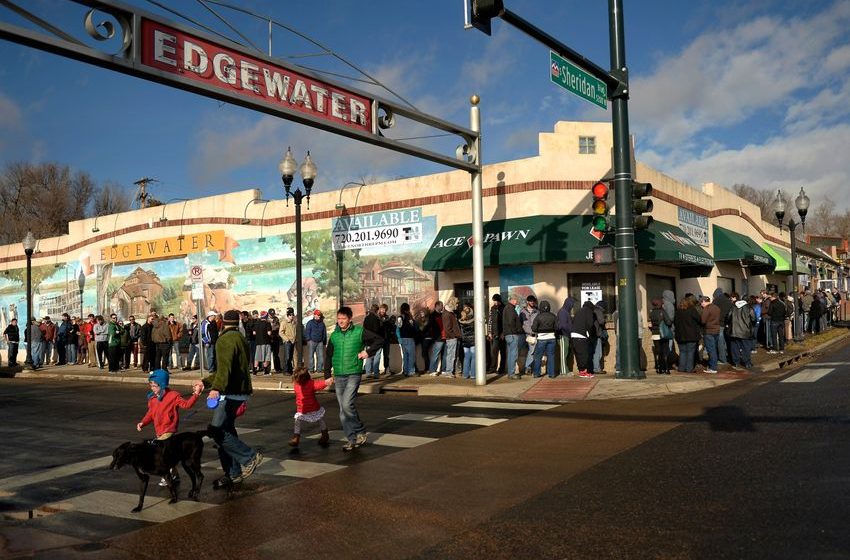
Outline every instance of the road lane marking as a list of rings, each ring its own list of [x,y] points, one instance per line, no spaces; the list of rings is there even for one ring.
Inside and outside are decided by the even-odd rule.
[[[284,470],[274,473],[274,476],[286,476],[306,479],[316,477],[331,472],[346,468],[346,465],[341,465],[326,463],[308,461],[288,460],[284,460],[277,463]]]
[[[815,382],[836,370],[833,368],[807,368],[798,373],[780,381],[785,383]]]
[[[38,473],[17,475],[0,480],[0,490],[11,490],[32,484],[41,483],[95,469],[102,468],[106,468],[111,464],[112,455],[104,457],[98,458],[53,468]]]
[[[515,402],[477,401],[467,401],[451,405],[457,407],[479,408],[492,409],[521,410],[548,410],[560,406],[557,404],[513,403]]]
[[[432,442],[437,441],[437,438],[402,435],[403,434],[367,432],[368,443],[376,445],[400,448],[412,448]],[[344,434],[341,430],[333,430],[329,432],[330,440],[342,442],[347,441]],[[318,439],[319,434],[312,434],[304,439]]]
[[[493,418],[462,416],[436,415],[415,414],[404,414],[388,418],[391,420],[403,420],[453,424],[491,426],[509,420],[506,418]]]
[[[138,494],[133,494],[102,490],[92,492],[46,506],[63,511],[77,511],[106,516],[160,523],[169,521],[216,506],[212,504],[183,499],[174,504],[168,504],[169,497],[161,497],[148,494],[145,498],[145,506],[141,512],[135,513],[130,512],[138,503]]]

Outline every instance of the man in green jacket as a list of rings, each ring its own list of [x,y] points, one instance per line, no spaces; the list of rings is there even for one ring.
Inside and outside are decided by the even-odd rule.
[[[107,328],[107,337],[108,347],[107,351],[108,369],[109,373],[117,373],[120,368],[120,342],[121,328],[118,324],[117,319],[117,314],[110,314],[110,321]]]
[[[210,435],[217,445],[220,462],[225,475],[213,483],[213,489],[228,488],[250,476],[262,461],[263,457],[260,452],[254,450],[238,438],[235,426],[237,411],[248,399],[252,391],[251,377],[249,373],[249,350],[247,341],[238,329],[240,317],[237,310],[228,310],[223,317],[224,328],[215,345],[216,359],[216,367],[213,373],[200,381],[204,387],[210,389],[208,399],[217,400],[224,396],[215,409],[209,427]]]
[[[352,324],[352,310],[346,306],[342,306],[337,313],[337,327],[329,337],[326,352],[325,368],[326,378],[333,371],[335,389],[340,411],[340,418],[344,433],[348,441],[343,447],[343,451],[350,451],[366,442],[365,428],[355,407],[355,402],[363,370],[363,359],[373,356],[382,348],[383,338],[378,334],[364,331],[362,326]]]

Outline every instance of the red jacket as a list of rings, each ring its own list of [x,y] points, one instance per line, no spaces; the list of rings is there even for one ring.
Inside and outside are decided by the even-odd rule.
[[[84,337],[84,339],[87,343],[93,341],[93,324],[85,320],[80,326],[80,330]]]
[[[170,389],[164,389],[165,393],[161,401],[155,396],[151,396],[148,401],[148,412],[141,421],[141,425],[145,426],[153,422],[156,436],[166,433],[174,433],[178,431],[179,415],[177,408],[190,409],[198,399],[198,395],[192,394],[188,399],[184,399],[179,393]]]
[[[311,380],[304,384],[294,383],[294,389],[296,397],[296,408],[297,412],[304,414],[319,410],[321,406],[315,396],[315,392],[326,388],[327,384],[324,379],[319,380]]]

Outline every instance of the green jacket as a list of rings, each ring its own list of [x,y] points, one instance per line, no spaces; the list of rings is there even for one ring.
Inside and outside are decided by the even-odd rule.
[[[225,395],[250,395],[252,391],[251,375],[249,373],[249,348],[246,338],[236,329],[227,329],[218,339],[215,345],[216,361],[216,368],[215,372],[203,379],[204,387],[218,391]]]
[[[119,347],[121,334],[122,329],[115,323],[110,321],[107,326],[108,330],[107,332],[108,336],[107,340],[109,347]]]
[[[347,330],[343,331],[338,327],[333,331],[329,338],[326,350],[325,373],[329,375],[332,366],[334,376],[361,375],[363,368],[363,360],[358,357],[359,353],[365,349],[370,356],[374,356],[377,351],[382,348],[383,338],[376,334],[366,331],[359,325],[351,325]]]

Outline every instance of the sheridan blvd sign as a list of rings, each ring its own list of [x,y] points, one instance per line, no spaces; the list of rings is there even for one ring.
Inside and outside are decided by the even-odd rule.
[[[369,133],[374,133],[372,100],[270,63],[212,43],[158,22],[144,19],[142,23],[142,63],[158,70],[175,74],[215,87],[253,98],[271,102],[306,114]]]
[[[607,88],[606,84],[560,56],[555,51],[550,51],[550,77],[552,82],[586,100],[604,109],[607,109]]]

